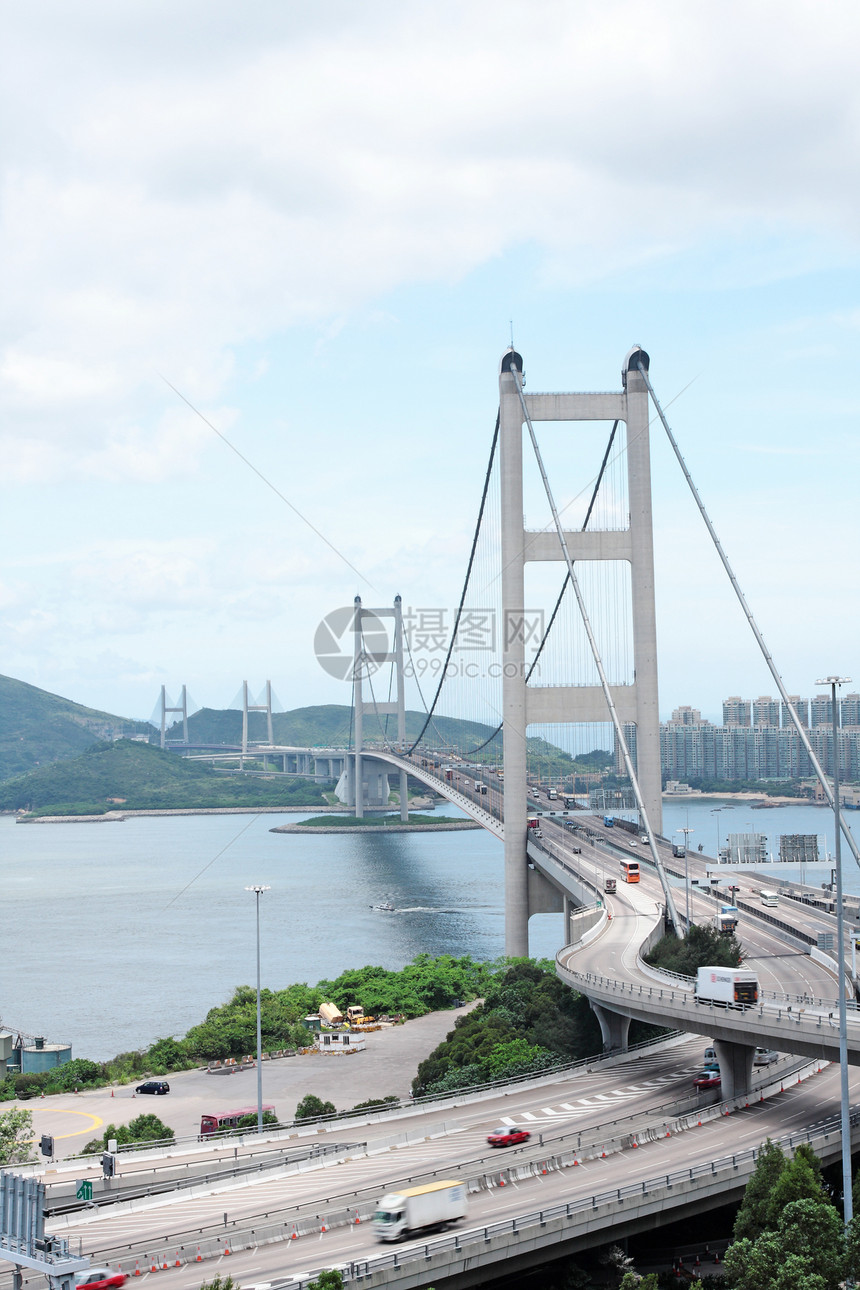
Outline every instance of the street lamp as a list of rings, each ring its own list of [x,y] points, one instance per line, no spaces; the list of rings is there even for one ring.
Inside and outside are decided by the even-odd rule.
[[[256,958],[257,968],[256,1001],[257,1079],[257,1122],[258,1132],[262,1132],[263,1124],[262,1079],[261,1011],[261,977],[260,954],[260,897],[262,893],[271,890],[270,886],[264,885],[245,886],[246,891],[255,893],[256,901]]]
[[[719,819],[718,817],[717,822],[717,863],[721,863],[720,856],[720,828]],[[723,806],[718,808],[713,808],[710,813],[715,814],[719,817],[719,814],[723,811],[728,810],[733,810],[734,808],[730,806]]]
[[[689,931],[690,925],[690,891],[688,865],[689,861],[688,854],[688,849],[689,835],[696,830],[688,826],[676,828],[675,832],[683,833],[685,837],[684,851],[685,855],[685,895],[686,917],[687,928]]]
[[[837,956],[839,967],[838,983],[839,995],[839,1046],[840,1058],[842,1163],[843,1181],[843,1220],[846,1227],[851,1223],[853,1212],[850,1116],[847,1053],[847,1013],[844,976],[845,972],[845,951],[841,843],[837,686],[850,683],[851,678],[833,675],[816,681],[816,686],[830,687],[832,706],[832,763],[834,808],[837,924]]]

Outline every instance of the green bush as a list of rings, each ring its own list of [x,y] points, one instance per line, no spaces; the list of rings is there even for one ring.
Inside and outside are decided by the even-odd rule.
[[[256,1128],[258,1123],[257,1113],[253,1112],[240,1118],[237,1122],[236,1128]],[[278,1120],[276,1115],[270,1111],[264,1111],[262,1116],[263,1124],[277,1124]]]
[[[727,936],[708,925],[692,924],[686,938],[680,940],[672,934],[663,937],[646,957],[646,962],[654,966],[686,976],[695,976],[699,967],[708,966],[737,967],[742,962],[743,954],[741,945],[734,934]]]
[[[323,1118],[329,1118],[336,1113],[336,1107],[332,1102],[324,1101],[312,1094],[307,1094],[298,1104],[295,1115],[296,1120]]]
[[[173,1142],[175,1132],[152,1113],[143,1113],[126,1125],[108,1125],[101,1136],[89,1141],[81,1154],[97,1154],[107,1149],[108,1141],[115,1140],[119,1146],[151,1141],[162,1141]]]
[[[389,1106],[398,1104],[401,1100],[395,1095],[386,1095],[385,1097],[379,1098],[372,1098],[355,1105],[352,1110],[356,1111],[384,1108]]]

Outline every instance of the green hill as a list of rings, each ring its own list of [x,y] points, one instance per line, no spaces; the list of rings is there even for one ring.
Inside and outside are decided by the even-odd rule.
[[[146,744],[123,740],[107,744],[96,744],[77,757],[46,766],[0,784],[0,810],[30,810],[38,813],[97,814],[123,807],[127,809],[164,809],[244,806],[325,805],[321,787],[305,780],[228,776]]]
[[[5,780],[46,764],[77,756],[87,748],[100,741],[137,733],[153,734],[153,727],[146,722],[136,722],[108,713],[88,708],[13,678],[0,675],[0,780]]]
[[[273,714],[273,736],[276,744],[303,747],[324,746],[347,747],[351,742],[351,709],[344,705],[318,705]],[[189,742],[204,744],[240,744],[242,731],[242,711],[233,709],[219,710],[203,708],[188,718]],[[463,750],[475,747],[491,737],[495,728],[480,723],[441,716],[434,718],[425,738],[430,745],[440,743]],[[386,719],[369,715],[365,717],[364,731],[366,743],[382,743]],[[249,737],[252,742],[267,739],[265,714],[251,713],[249,717]],[[416,711],[406,711],[407,740],[415,740],[422,728],[426,714]],[[182,726],[180,722],[173,725],[168,732],[169,740],[182,740]],[[396,736],[396,718],[388,717],[387,738],[393,743]],[[501,735],[497,735],[484,751],[491,755],[496,748],[501,755]]]

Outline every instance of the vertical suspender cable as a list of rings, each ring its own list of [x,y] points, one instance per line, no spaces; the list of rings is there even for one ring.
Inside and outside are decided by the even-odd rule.
[[[813,750],[808,736],[790,699],[783,681],[721,544],[713,525],[651,384],[648,372],[640,361],[638,368],[642,375],[658,415],[695,501],[733,588],[786,708],[790,716],[831,807],[834,807],[834,796],[821,765]],[[843,819],[842,832],[856,861],[860,867],[860,848]]]
[[[539,448],[532,421],[527,408],[522,387],[522,376],[512,364],[510,371],[514,377],[521,406],[566,565],[571,586],[575,595],[584,627],[628,776],[632,784],[643,827],[647,834],[650,852],[663,888],[667,914],[678,936],[682,937],[684,932],[678,917],[669,883],[657,849],[655,840],[623,730],[615,705],[579,583],[569,551],[561,522]]]

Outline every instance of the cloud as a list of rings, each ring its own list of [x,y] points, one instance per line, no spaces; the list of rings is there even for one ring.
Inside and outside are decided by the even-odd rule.
[[[6,105],[17,124],[6,139],[2,236],[6,322],[0,335],[0,404],[11,445],[8,473],[25,478],[57,461],[70,474],[153,479],[169,470],[158,427],[167,399],[153,388],[153,371],[163,371],[194,399],[220,402],[236,375],[234,352],[293,325],[319,322],[324,345],[347,314],[406,284],[456,281],[517,245],[535,245],[545,282],[584,283],[686,255],[685,273],[728,234],[784,239],[767,272],[794,273],[798,239],[834,262],[857,253],[857,170],[843,161],[856,154],[860,91],[854,67],[860,12],[845,2],[813,15],[807,3],[725,4],[719,13],[689,4],[580,3],[379,4],[358,14],[345,1],[314,12],[296,3],[260,2],[241,17],[226,3],[112,5],[90,1],[74,11],[55,1],[11,16]],[[201,442],[187,441],[189,463]]]

